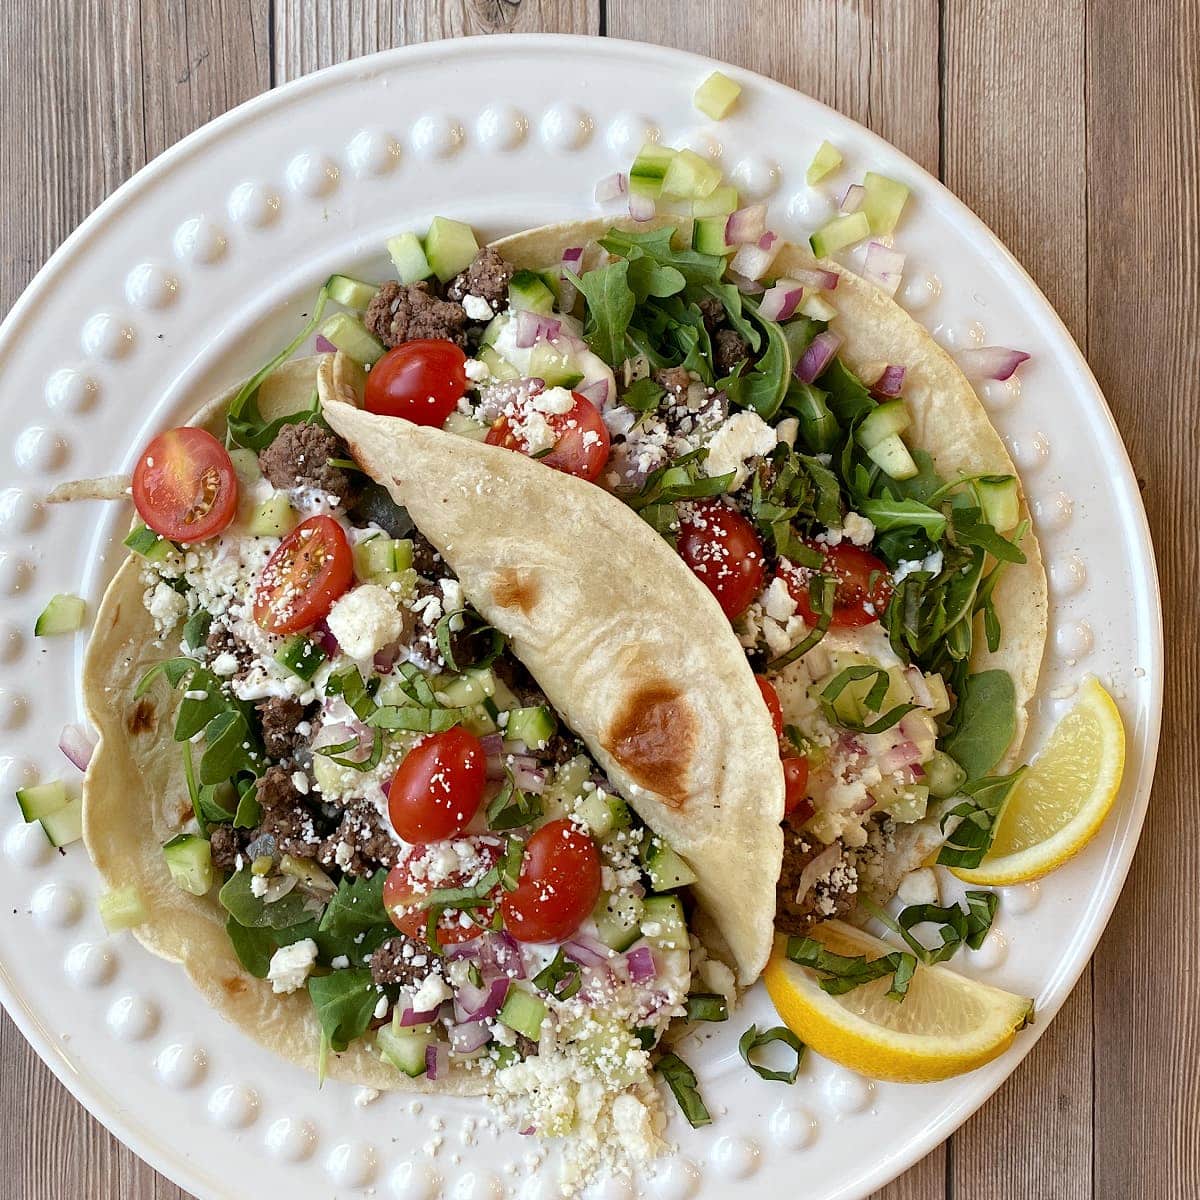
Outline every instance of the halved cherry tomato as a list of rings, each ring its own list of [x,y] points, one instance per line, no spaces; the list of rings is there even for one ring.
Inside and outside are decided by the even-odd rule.
[[[416,843],[435,841],[456,836],[466,828],[479,809],[486,781],[486,756],[479,738],[460,725],[433,734],[416,745],[402,761],[392,780],[389,790],[389,816],[396,831],[405,841]]]
[[[430,851],[436,852],[440,848],[417,844],[404,860],[389,870],[383,889],[383,904],[391,922],[406,935],[427,941],[428,912],[424,904],[434,886],[429,883],[427,869]],[[455,909],[446,910],[439,918],[436,929],[439,944],[446,945],[467,941],[480,935],[494,913],[494,905],[471,910],[474,920],[463,920],[463,910]],[[500,855],[500,845],[494,842],[480,839],[472,843],[480,863],[471,872],[472,879],[483,875],[494,866]],[[452,889],[467,885],[470,881],[463,870],[454,870],[439,876],[437,889]],[[498,882],[490,896],[494,896],[501,890]]]
[[[755,679],[761,694],[770,714],[776,737],[782,736],[783,728],[783,716],[781,703],[776,690],[771,682],[763,676],[756,675]]]
[[[891,596],[892,586],[887,565],[874,555],[850,543],[843,542],[835,546],[809,542],[825,559],[821,572],[835,575],[838,581],[834,601],[831,628],[857,628],[879,620]],[[816,625],[818,618],[811,605],[809,584],[814,570],[781,563],[780,573],[797,605],[797,611],[809,625]]]
[[[594,840],[567,819],[560,818],[549,822],[534,833],[526,844],[517,888],[504,894],[501,904],[505,925],[514,938],[523,942],[560,942],[572,935],[594,909],[601,889],[601,867],[599,854]]]
[[[401,417],[419,425],[440,427],[467,389],[466,354],[455,343],[442,339],[417,339],[400,344],[383,355],[374,365],[367,376],[363,404],[367,411],[384,415]]]
[[[221,532],[236,516],[238,501],[237,477],[229,454],[216,438],[203,429],[185,426],[159,434],[148,445],[134,468],[132,486],[135,507],[147,526],[165,538],[185,544],[200,541]]]
[[[503,415],[496,420],[486,437],[486,443],[530,454],[528,423],[536,419],[544,420],[556,440],[552,449],[539,459],[545,466],[591,481],[597,479],[607,463],[610,451],[610,436],[601,414],[587,398],[577,393],[572,393],[574,404],[566,413],[546,413],[536,408],[536,397],[525,403],[521,412],[512,417]]]
[[[785,786],[785,815],[793,815],[799,823],[810,818],[814,810],[812,803],[807,794],[809,770],[807,758],[800,756],[782,758]],[[803,806],[807,806],[807,812],[802,812]]]
[[[751,523],[733,509],[714,501],[694,504],[690,515],[681,524],[677,541],[678,551],[690,568],[713,594],[731,621],[739,617],[762,590],[765,572],[763,545]]]
[[[290,634],[310,627],[327,614],[335,601],[350,588],[353,578],[353,554],[342,527],[329,516],[319,515],[307,519],[286,536],[267,561],[258,581],[254,602],[254,622],[269,633]]]

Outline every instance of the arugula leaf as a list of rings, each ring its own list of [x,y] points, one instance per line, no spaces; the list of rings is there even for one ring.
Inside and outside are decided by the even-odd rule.
[[[979,779],[994,767],[1012,741],[1016,728],[1016,708],[1015,689],[1011,676],[1004,670],[994,669],[969,675],[959,695],[954,717],[954,728],[941,747],[967,772],[968,779]]]
[[[262,808],[257,799],[256,779],[248,778],[243,784],[239,784],[238,788],[239,798],[233,822],[235,828],[253,829],[262,821]]]
[[[798,439],[812,454],[829,453],[834,449],[840,434],[839,424],[826,403],[826,393],[814,385],[804,383],[792,376],[789,380],[782,411],[795,416],[799,423]]]
[[[962,800],[942,814],[941,827],[944,832],[953,819],[958,823],[949,832],[937,860],[939,865],[972,869],[979,866],[992,844],[997,823],[1013,787],[1027,768],[1023,765],[1009,775],[998,777],[986,776],[964,786],[961,790]]]
[[[932,459],[928,452],[919,448],[910,448],[910,453],[918,470],[918,474],[906,480],[894,480],[889,478],[886,485],[889,492],[898,498],[916,500],[928,505],[933,504],[945,484],[933,465]]]
[[[797,1035],[785,1026],[777,1026],[760,1032],[753,1023],[739,1039],[738,1048],[743,1061],[764,1080],[777,1081],[793,1084],[797,1078],[806,1048]],[[769,1069],[751,1057],[754,1052],[774,1042],[782,1042],[794,1052],[795,1060],[791,1068],[786,1070]]]
[[[195,650],[204,644],[209,632],[212,620],[212,615],[203,609],[197,609],[185,622],[182,632],[182,642],[189,650]]]
[[[816,382],[826,393],[828,407],[842,426],[846,428],[856,424],[877,406],[868,389],[842,362],[836,355]]]
[[[376,948],[396,933],[384,906],[382,896],[387,870],[376,870],[372,876],[361,876],[351,880],[344,875],[338,889],[329,900],[319,921],[316,938],[321,951],[321,960],[327,962],[343,954],[352,961],[365,962]]]
[[[616,364],[624,359],[625,336],[636,306],[636,298],[628,282],[629,260],[619,259],[609,265],[591,270],[579,277],[570,271],[563,272],[585,297],[588,314],[588,325],[585,336],[592,350],[607,363]]]
[[[660,264],[654,258],[644,255],[629,259],[628,283],[635,296],[637,303],[644,303],[649,297],[666,298],[677,294],[685,288],[686,282],[683,275],[674,267]]]
[[[951,530],[954,539],[958,544],[979,547],[998,560],[1021,564],[1026,563],[1026,557],[1017,545],[997,533],[993,526],[981,520],[981,509],[963,506],[953,511]]]
[[[651,378],[647,377],[634,382],[622,394],[620,402],[636,412],[645,413],[656,410],[665,394],[665,389]]]
[[[783,332],[778,324],[761,316],[757,303],[747,298],[744,302],[745,309],[766,335],[766,347],[750,372],[725,380],[722,385],[732,404],[754,410],[763,420],[770,421],[776,417],[787,393],[792,369],[792,361]]]
[[[887,993],[887,997],[901,1003],[905,997],[917,964],[914,954],[901,951],[893,951],[870,960],[864,956],[844,956],[829,951],[816,939],[792,935],[788,940],[786,950],[788,958],[799,965],[810,968],[822,976],[819,982],[822,989],[831,995],[840,995],[880,978],[891,976],[893,981]]]
[[[742,294],[733,283],[718,282],[706,284],[703,290],[710,296],[720,301],[723,307],[730,326],[746,340],[752,352],[757,353],[762,345],[761,336],[755,326],[746,317],[743,311]]]
[[[219,891],[218,899],[227,912],[243,927],[258,929],[262,928],[279,929],[300,924],[311,918],[317,905],[302,891],[295,889],[275,901],[268,903],[253,894],[250,884],[253,875],[248,867],[244,867],[232,875]]]
[[[238,709],[226,709],[214,715],[205,728],[206,748],[200,762],[199,777],[202,784],[217,784],[244,770],[254,773],[261,759],[255,748],[257,739],[253,737],[246,716]]]
[[[944,535],[947,525],[947,519],[943,513],[917,500],[884,498],[870,499],[862,503],[859,510],[861,514],[871,520],[879,533],[905,528],[920,528],[933,543],[937,541]]]
[[[652,258],[658,265],[673,267],[691,284],[715,283],[721,279],[725,269],[725,260],[722,256],[704,254],[689,247],[676,248],[671,244],[676,231],[672,226],[644,232],[636,232],[612,229],[598,242],[602,247],[622,259],[632,259],[642,256]]]
[[[379,997],[370,970],[351,968],[309,978],[307,987],[322,1033],[323,1042],[336,1052],[344,1051],[350,1043],[363,1035],[369,1027]]]
[[[226,931],[242,966],[253,976],[260,979],[267,977],[270,961],[279,945],[266,927],[245,927],[231,915],[226,920]]]

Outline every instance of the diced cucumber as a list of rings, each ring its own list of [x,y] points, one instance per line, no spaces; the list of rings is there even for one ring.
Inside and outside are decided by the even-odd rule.
[[[528,373],[529,377],[543,379],[547,388],[557,386],[572,388],[583,379],[583,375],[569,353],[559,349],[549,342],[537,342],[530,351]]]
[[[491,344],[483,344],[476,354],[476,358],[488,367],[493,379],[503,382],[516,380],[521,377],[520,371],[500,355]]]
[[[806,172],[806,181],[809,186],[813,186],[839,167],[843,161],[843,156],[829,141],[822,141],[816,152]]]
[[[79,840],[82,836],[82,797],[74,797],[64,806],[40,818],[40,823],[52,846],[63,847]]]
[[[431,1026],[400,1027],[394,1024],[381,1027],[376,1033],[376,1043],[383,1060],[410,1077],[416,1078],[426,1073],[426,1051],[435,1040]]]
[[[587,825],[593,837],[600,840],[606,837],[614,830],[627,828],[629,824],[629,812],[624,800],[601,789],[585,792],[580,802],[577,812]]]
[[[573,758],[558,767],[543,794],[559,799],[574,799],[582,794],[582,787],[591,774],[591,767],[588,759],[581,755]]]
[[[481,347],[493,347],[498,340],[500,335],[513,318],[506,312],[502,312],[496,315],[484,329],[480,342]],[[481,361],[485,361],[481,355],[476,355]]]
[[[885,438],[867,451],[868,457],[874,462],[890,477],[897,480],[912,478],[918,474],[918,469],[908,449],[898,434],[894,434]]]
[[[940,799],[948,798],[956,794],[967,779],[967,773],[951,756],[940,750],[936,750],[933,754],[923,765],[925,776],[925,782],[929,789],[930,794]]]
[[[284,493],[278,493],[256,505],[247,523],[248,534],[254,536],[283,537],[298,525],[298,517]]]
[[[802,299],[797,311],[801,315],[817,320],[827,322],[832,321],[837,315],[837,309],[816,292],[806,292]]]
[[[330,277],[326,284],[330,298],[344,307],[358,311],[366,311],[378,290],[377,286],[345,275],[335,274]]]
[[[983,518],[1000,534],[1008,533],[1016,527],[1020,518],[1020,499],[1016,476],[997,476],[977,480],[975,484],[981,503]]]
[[[408,570],[412,564],[412,542],[408,539],[393,539],[381,536],[371,538],[356,545],[353,552],[355,577],[362,581],[378,582],[384,579],[391,579],[396,573]]]
[[[657,896],[644,899],[641,926],[642,935],[655,946],[665,949],[686,949],[689,945],[688,931],[681,902],[676,896]]]
[[[713,120],[721,120],[726,116],[740,95],[742,90],[740,85],[721,72],[714,70],[695,91],[693,101],[695,107]]]
[[[643,842],[641,849],[642,863],[650,879],[652,891],[665,892],[696,882],[697,877],[685,861],[661,838],[655,835]]]
[[[521,741],[531,750],[543,749],[557,730],[557,721],[552,711],[547,706],[532,706],[513,709],[508,712],[505,728],[505,741]]]
[[[693,226],[693,248],[705,254],[723,255],[734,252],[735,247],[726,244],[725,235],[727,217],[723,215],[709,217],[697,218]]]
[[[810,245],[814,253],[820,257],[825,257],[834,252],[861,241],[872,232],[867,216],[861,211],[851,213],[835,217],[810,236]]]
[[[622,1023],[616,1016],[593,1010],[570,1039],[573,1052],[586,1064],[599,1071],[610,1086],[627,1087],[636,1082],[641,1075],[638,1057],[633,1054],[640,1046],[637,1036],[628,1024]],[[571,1132],[571,1109],[560,1107],[550,1122],[539,1131],[545,1136],[560,1136]]]
[[[475,236],[470,226],[458,221],[439,216],[432,219],[424,244],[425,254],[429,265],[442,283],[446,283],[470,265],[479,249]]]
[[[909,195],[909,188],[902,183],[874,172],[866,172],[863,183],[864,191],[860,213],[866,217],[873,235],[886,235],[894,231]]]
[[[131,885],[106,892],[97,899],[97,909],[108,933],[115,933],[144,923],[149,915],[136,889]]]
[[[490,668],[484,668],[472,669],[438,684],[435,690],[435,696],[442,705],[452,708],[463,708],[480,704],[495,693],[495,678]]]
[[[443,429],[448,432],[477,441],[485,441],[489,431],[488,426],[463,413],[455,411],[449,414],[443,424]]]
[[[433,273],[420,240],[413,232],[406,232],[386,240],[386,247],[401,283],[408,284],[425,280]]]
[[[720,168],[690,149],[685,148],[679,151],[668,163],[662,182],[662,194],[685,199],[702,198],[711,194],[721,182],[722,176]]]
[[[257,451],[244,447],[237,447],[229,450],[229,455],[238,478],[239,484],[247,488],[252,486],[263,476],[259,465]]]
[[[722,184],[707,196],[694,199],[692,206],[692,216],[699,217],[727,216],[738,209],[739,203],[738,193],[735,187],[729,184]]]
[[[882,785],[877,785],[870,790],[877,801],[877,810],[888,813],[897,823],[906,824],[924,819],[927,811],[930,790],[926,784],[908,783],[892,788],[886,776]]]
[[[204,896],[211,890],[214,880],[214,873],[210,843],[203,837],[193,834],[180,834],[164,845],[163,854],[173,882],[184,891],[197,896]]]
[[[494,718],[483,703],[458,709],[460,724],[466,729],[477,736],[481,737],[498,732],[499,728]]]
[[[531,311],[548,315],[553,311],[555,303],[555,294],[540,275],[530,270],[522,270],[516,272],[510,281],[508,291],[509,304],[514,309]]]
[[[302,679],[311,680],[317,669],[326,657],[324,651],[316,644],[299,633],[288,638],[275,655],[276,661]]]
[[[856,439],[863,448],[868,451],[888,437],[905,431],[911,423],[911,419],[903,399],[898,398],[878,404],[863,420],[856,430]]]
[[[385,348],[365,327],[361,321],[347,313],[339,312],[328,318],[320,328],[321,335],[355,361],[364,366],[371,365],[384,354]]]
[[[593,914],[599,937],[604,944],[616,951],[624,951],[642,936],[640,927],[643,913],[643,903],[640,898],[626,893],[602,893]]]
[[[58,594],[53,596],[35,622],[34,631],[35,636],[51,636],[75,632],[83,626],[86,610],[86,605],[83,599],[71,594]]]
[[[16,798],[24,818],[27,823],[43,818],[64,808],[70,800],[65,783],[61,781],[53,781],[16,790]]]
[[[123,544],[135,553],[149,561],[164,561],[174,548],[173,543],[159,535],[143,524],[134,528],[123,540]]]
[[[948,712],[950,708],[949,696],[944,679],[939,673],[930,673],[925,675],[925,682],[932,701],[927,710],[932,716],[938,716]]]
[[[629,174],[630,192],[655,198],[661,195],[666,172],[676,153],[672,148],[646,142],[642,147],[631,166]]]
[[[542,1000],[524,989],[514,985],[509,990],[497,1018],[503,1024],[514,1031],[527,1037],[536,1042],[540,1039],[541,1026],[546,1014],[546,1007]]]

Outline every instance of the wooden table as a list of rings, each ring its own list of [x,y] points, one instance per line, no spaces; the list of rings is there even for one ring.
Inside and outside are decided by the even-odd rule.
[[[52,250],[119,183],[186,133],[244,100],[319,67],[395,45],[465,34],[542,31],[588,33],[665,43],[727,59],[794,86],[868,125],[939,176],[997,232],[1046,291],[1091,362],[1120,425],[1144,491],[1160,562],[1171,657],[1165,735],[1152,811],[1126,890],[1094,961],[1044,1039],[995,1098],[953,1138],[881,1194],[889,1200],[1134,1200],[1200,1196],[1200,936],[1200,807],[1195,698],[1200,682],[1195,586],[1200,574],[1197,531],[1200,188],[1197,156],[1200,5],[1194,0],[507,0],[8,0],[0,6],[1,198],[0,311],[6,310]],[[0,1032],[0,1193],[15,1200],[174,1200],[185,1195],[123,1148],[66,1093],[4,1017]]]

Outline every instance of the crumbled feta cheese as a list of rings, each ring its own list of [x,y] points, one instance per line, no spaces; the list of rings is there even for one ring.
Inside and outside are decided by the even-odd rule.
[[[540,412],[530,411],[520,425],[520,431],[518,436],[522,436],[527,448],[527,452],[531,457],[551,448],[557,443],[557,438],[551,426]]]
[[[776,576],[765,591],[763,597],[763,607],[767,615],[777,621],[785,623],[796,611],[796,602],[783,576]]]
[[[308,778],[304,771],[296,770],[291,774],[291,781],[297,792],[303,795],[308,794],[310,787]]]
[[[147,608],[154,621],[157,630],[161,633],[167,632],[187,614],[187,599],[164,581],[160,581],[150,595]]]
[[[275,994],[289,994],[303,987],[316,961],[318,950],[316,942],[309,938],[278,949],[271,958],[267,976]]]
[[[445,613],[454,613],[464,609],[465,603],[461,584],[455,579],[445,578],[438,582],[442,592],[442,608]]]
[[[544,390],[533,397],[531,403],[533,408],[542,413],[554,415],[563,415],[571,411],[575,402],[572,392],[562,387],[553,387]]]
[[[363,584],[349,591],[334,604],[326,618],[328,627],[343,651],[351,657],[360,660],[369,660],[378,650],[402,637],[404,629],[403,617],[390,591],[377,584]]]
[[[388,997],[385,995],[381,995],[373,1012],[374,1018],[378,1020],[385,1018],[389,1010],[390,1004]]]
[[[333,970],[344,970],[350,967],[350,961],[347,955],[338,955],[331,959],[330,965]]]
[[[731,471],[735,473],[734,486],[741,486],[749,472],[745,462],[754,457],[769,454],[776,444],[776,432],[754,412],[746,410],[735,413],[727,418],[709,441],[709,453],[704,463],[704,471],[709,476],[723,475]]]
[[[415,1011],[422,1012],[429,1011],[437,1008],[442,1001],[451,997],[453,993],[451,989],[440,974],[430,974],[415,991],[412,996],[411,1006]]]
[[[909,575],[915,572],[927,572],[934,576],[941,572],[943,565],[943,554],[941,550],[936,550],[922,560],[901,560],[892,574],[893,585],[898,584]]]
[[[227,678],[236,674],[239,668],[239,662],[235,655],[227,651],[223,651],[215,656],[210,664],[212,672],[221,678]]]
[[[870,520],[853,511],[849,511],[843,520],[842,531],[846,538],[855,546],[864,547],[870,545],[875,533],[875,527]]]
[[[266,895],[269,886],[267,877],[264,875],[252,875],[250,883],[250,891],[254,897],[261,898]]]
[[[335,849],[334,857],[336,865],[343,870],[346,870],[350,865],[353,859],[354,851],[353,847],[350,843],[340,840]]]
[[[381,1094],[379,1090],[369,1087],[360,1087],[355,1094],[354,1102],[357,1107],[365,1108],[379,1098]]]
[[[902,879],[896,893],[897,898],[903,905],[939,904],[940,896],[936,872],[931,868],[921,868],[910,872]]]
[[[486,321],[491,319],[494,315],[492,308],[486,299],[472,294],[465,294],[462,301],[462,306],[468,318],[475,321]]]
[[[472,358],[468,358],[464,365],[464,372],[469,380],[473,382],[481,382],[487,379],[491,374],[490,369],[487,364],[477,359]]]

